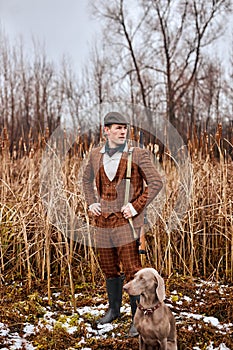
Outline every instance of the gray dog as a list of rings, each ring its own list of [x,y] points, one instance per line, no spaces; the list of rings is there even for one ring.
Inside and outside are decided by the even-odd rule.
[[[155,269],[151,268],[144,268],[136,273],[134,279],[124,286],[124,290],[130,295],[140,295],[140,299],[134,319],[134,324],[139,333],[139,350],[177,350],[177,341],[175,321],[174,317],[168,306],[164,304],[165,294],[165,287],[163,279]]]

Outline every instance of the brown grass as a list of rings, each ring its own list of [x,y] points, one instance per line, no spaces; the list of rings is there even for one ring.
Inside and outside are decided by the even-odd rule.
[[[201,276],[206,278],[223,279],[233,282],[233,215],[232,211],[233,175],[233,167],[232,160],[225,153],[218,138],[215,136],[208,145],[204,141],[207,136],[203,134],[201,139],[189,140],[189,148],[193,171],[193,179],[189,205],[183,217],[174,218],[173,206],[177,198],[176,185],[177,170],[172,160],[164,155],[162,164],[167,180],[166,202],[159,218],[154,226],[148,230],[146,237],[147,243],[147,259],[146,264],[154,266],[168,276],[175,273],[187,276]],[[51,223],[44,208],[39,189],[40,185],[39,175],[42,154],[45,143],[43,138],[37,141],[37,145],[26,145],[22,142],[19,148],[10,153],[6,129],[1,142],[0,155],[0,271],[1,282],[19,279],[23,279],[29,290],[34,280],[47,280],[49,302],[51,302],[51,287],[54,276],[59,276],[60,284],[69,283],[74,308],[75,306],[75,274],[85,282],[87,270],[90,274],[90,279],[94,285],[97,276],[101,276],[94,250],[78,241],[69,238]],[[85,217],[85,204],[82,196],[80,165],[83,160],[82,156],[87,152],[88,144],[81,141],[66,160],[63,168],[67,202],[82,221]],[[177,221],[174,229],[170,229],[167,225],[171,217]],[[213,151],[217,147],[218,159],[214,158]]]

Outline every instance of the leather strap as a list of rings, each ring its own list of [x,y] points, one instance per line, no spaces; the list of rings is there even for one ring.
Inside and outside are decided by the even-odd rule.
[[[126,205],[127,204],[129,200],[130,184],[131,176],[132,160],[132,155],[133,149],[130,148],[128,152],[127,166],[126,179],[126,185],[125,192],[124,205]]]
[[[124,205],[126,205],[127,204],[129,200],[130,186],[131,175],[132,165],[132,155],[133,149],[131,146],[128,151],[127,169],[126,176],[126,185],[125,192]],[[137,239],[138,237],[136,232],[134,228],[132,217],[128,219],[130,225],[132,230],[134,239]]]
[[[143,315],[152,315],[154,311],[158,309],[161,305],[160,301],[159,303],[154,306],[150,308],[145,308],[139,303],[137,306],[139,309],[140,310],[145,314]]]

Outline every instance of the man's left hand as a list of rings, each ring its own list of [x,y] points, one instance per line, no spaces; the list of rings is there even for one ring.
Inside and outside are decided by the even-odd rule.
[[[121,209],[121,211],[125,219],[128,219],[136,215],[137,213],[135,209],[133,207],[131,203],[127,203],[127,205],[123,206]]]

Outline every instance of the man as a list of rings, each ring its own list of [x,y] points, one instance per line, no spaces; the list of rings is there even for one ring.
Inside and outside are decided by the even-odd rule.
[[[106,143],[103,147],[99,147],[92,150],[90,156],[83,178],[83,185],[85,197],[90,214],[94,217],[96,229],[96,245],[100,266],[106,278],[106,284],[109,303],[109,308],[106,314],[99,320],[99,324],[103,324],[111,322],[120,316],[120,310],[122,299],[122,289],[123,283],[122,270],[127,281],[131,280],[136,272],[141,269],[141,262],[138,250],[138,245],[137,240],[140,236],[140,231],[143,225],[144,219],[144,211],[146,207],[160,191],[162,187],[162,183],[161,178],[151,161],[148,152],[137,147],[130,149],[127,143],[128,121],[126,117],[117,112],[109,112],[104,119],[104,129],[107,139]],[[125,204],[125,200],[127,169],[130,151],[132,155],[129,198]],[[130,296],[130,302],[132,314],[132,321],[137,307],[137,301],[140,297]],[[132,322],[128,336],[134,336],[138,334]],[[133,227],[137,237],[133,236]]]

